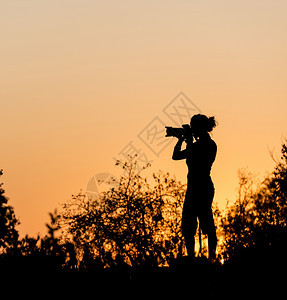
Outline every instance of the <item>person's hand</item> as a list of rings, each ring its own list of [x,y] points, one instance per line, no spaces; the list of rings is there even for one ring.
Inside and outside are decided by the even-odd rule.
[[[175,146],[175,147],[180,148],[181,148],[182,144],[184,140],[184,138],[185,137],[181,136],[176,137],[178,138],[178,140]]]
[[[176,137],[178,138],[178,142],[181,142],[181,144],[184,140],[184,136],[183,135]]]
[[[186,139],[185,140],[187,144],[191,144],[195,141],[194,140],[193,136],[190,137]]]

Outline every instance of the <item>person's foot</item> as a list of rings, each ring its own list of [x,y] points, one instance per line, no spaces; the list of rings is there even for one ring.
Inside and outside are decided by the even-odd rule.
[[[208,261],[212,263],[215,263],[217,261],[216,254],[213,250],[210,254],[209,252],[209,256]]]
[[[217,257],[209,257],[208,260],[210,263],[215,263],[217,261],[216,258]]]

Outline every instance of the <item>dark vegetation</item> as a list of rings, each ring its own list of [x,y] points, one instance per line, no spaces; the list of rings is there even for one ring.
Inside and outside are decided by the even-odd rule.
[[[239,295],[251,295],[256,296],[284,292],[285,272],[287,265],[287,145],[283,142],[281,158],[277,161],[273,172],[265,178],[263,182],[256,182],[256,178],[246,171],[239,171],[238,198],[222,212],[214,205],[214,211],[219,239],[218,258],[217,263],[210,263],[206,257],[206,246],[191,263],[187,258],[180,227],[182,207],[186,186],[167,173],[157,172],[149,181],[138,173],[135,157],[125,163],[117,162],[125,171],[118,186],[103,193],[100,200],[89,199],[85,194],[80,193],[64,204],[61,212],[50,213],[50,222],[47,226],[47,234],[43,237],[19,237],[17,229],[19,222],[0,184],[0,275],[8,278],[15,277],[15,274],[56,274],[62,278],[69,276],[83,278],[98,285],[102,282],[122,282],[133,285],[158,286],[161,290],[179,291],[187,288],[191,293],[217,296],[223,293],[235,293]]]

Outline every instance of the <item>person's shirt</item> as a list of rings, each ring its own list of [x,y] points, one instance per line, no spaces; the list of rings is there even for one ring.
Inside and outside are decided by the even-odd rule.
[[[217,150],[217,146],[215,142],[211,139],[209,134],[205,134],[207,135],[201,137],[194,142],[187,140],[186,150],[181,150],[181,144],[180,142],[175,146],[173,155],[173,159],[176,160],[182,159],[186,159],[186,163],[188,167],[188,181],[199,181],[206,180],[210,179],[210,173],[212,165],[215,159]]]

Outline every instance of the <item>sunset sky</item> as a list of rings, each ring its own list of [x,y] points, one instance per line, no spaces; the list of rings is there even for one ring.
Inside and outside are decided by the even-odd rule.
[[[283,137],[287,137],[287,2],[283,0],[244,0],[238,1],[200,0],[147,0],[143,1],[89,0],[13,0],[1,2],[0,16],[1,42],[0,100],[1,127],[0,169],[5,169],[2,178],[7,196],[21,222],[19,229],[21,234],[45,234],[45,224],[48,220],[48,214],[81,190],[85,191],[90,178],[99,173],[110,173],[120,177],[120,169],[114,166],[114,159],[131,141],[153,161],[150,171],[168,171],[182,181],[186,180],[186,163],[171,161],[174,140],[157,156],[139,140],[138,135],[155,118],[162,120],[165,116],[163,110],[181,91],[207,116],[215,115],[219,125],[211,135],[218,145],[218,154],[212,170],[212,176],[216,190],[215,200],[223,208],[228,200],[233,201],[236,194],[238,168],[247,167],[262,179],[267,171],[272,171],[274,164],[268,150],[274,151],[275,157],[280,157],[280,148]]]

